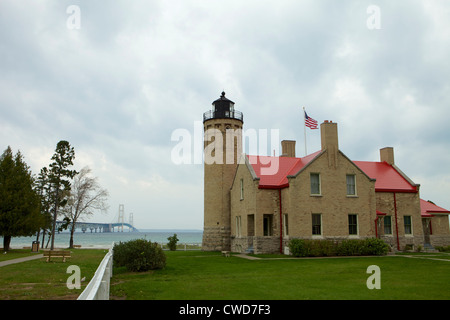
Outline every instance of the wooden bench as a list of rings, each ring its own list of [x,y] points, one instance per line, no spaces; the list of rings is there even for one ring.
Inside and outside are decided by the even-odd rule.
[[[222,256],[229,257],[230,255],[230,251],[222,251]]]
[[[49,262],[51,258],[63,258],[63,262],[66,262],[66,258],[71,258],[71,253],[70,251],[58,250],[47,250],[49,251],[44,251],[43,256],[44,254],[44,258],[48,258],[46,260],[46,262]]]

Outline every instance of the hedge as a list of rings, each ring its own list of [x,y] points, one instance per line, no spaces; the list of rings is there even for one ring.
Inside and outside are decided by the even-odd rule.
[[[289,245],[290,253],[297,257],[308,257],[331,256],[347,256],[370,255],[385,255],[389,251],[389,247],[383,240],[375,238],[368,238],[366,239],[351,239],[343,240],[339,242],[331,240],[320,240],[298,239],[294,239],[290,240]]]

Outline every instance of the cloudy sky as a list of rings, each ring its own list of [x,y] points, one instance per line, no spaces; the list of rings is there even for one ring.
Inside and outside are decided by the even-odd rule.
[[[4,150],[9,144],[14,151],[20,150],[34,174],[48,164],[58,141],[68,140],[76,151],[75,170],[88,165],[110,193],[108,214],[95,214],[91,222],[109,222],[116,218],[119,204],[125,205],[126,220],[132,211],[137,228],[203,228],[203,164],[195,163],[177,164],[171,152],[181,140],[172,139],[173,132],[190,132],[192,144],[202,138],[195,129],[203,115],[223,90],[244,114],[244,129],[278,129],[280,139],[297,139],[297,155],[304,156],[303,106],[311,117],[319,121],[332,120],[338,123],[340,149],[352,160],[379,160],[379,148],[394,146],[396,164],[415,182],[421,184],[421,197],[450,210],[450,107],[450,2],[446,0],[371,1],[353,0],[291,0],[269,1],[262,0],[80,1],[30,1],[1,0],[0,6],[0,146]],[[308,154],[320,149],[319,130],[307,130]]]

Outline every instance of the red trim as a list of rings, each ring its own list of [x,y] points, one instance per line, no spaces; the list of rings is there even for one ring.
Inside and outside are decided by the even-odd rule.
[[[396,229],[397,245],[397,250],[400,250],[399,242],[398,227],[397,209],[396,200],[396,194],[395,192],[393,193],[394,199],[394,208],[396,224]]]
[[[282,202],[281,187],[279,190],[279,205],[280,223],[280,254],[284,253],[283,252],[282,249],[283,233],[283,229],[282,212]]]
[[[378,238],[378,233],[377,222],[379,218],[378,214],[375,220],[374,219],[375,223],[375,228],[376,238]]]
[[[288,187],[289,187],[289,183],[286,184],[274,186],[272,185],[259,185],[258,188],[261,189],[274,189],[274,190],[278,189],[282,189]]]
[[[416,193],[418,192],[416,186],[415,188],[414,186],[415,190],[411,190],[395,189],[390,189],[384,188],[386,189],[380,188],[375,188],[376,193],[377,192],[381,192],[404,193]]]

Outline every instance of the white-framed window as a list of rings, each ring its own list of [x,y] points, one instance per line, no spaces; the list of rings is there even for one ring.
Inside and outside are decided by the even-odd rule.
[[[312,215],[312,234],[313,236],[317,236],[322,235],[322,215],[320,214],[315,213],[313,214]]]
[[[408,215],[403,217],[404,223],[404,227],[405,235],[411,235],[413,234],[412,225],[412,217]]]
[[[347,195],[350,196],[356,196],[356,175],[352,174],[347,174],[346,177],[347,191]]]
[[[385,216],[383,220],[384,224],[384,234],[387,235],[392,235],[392,217],[390,216]]]
[[[349,214],[348,217],[348,221],[349,235],[358,235],[358,218],[357,214]]]
[[[319,173],[318,173],[311,173],[310,176],[310,183],[311,195],[321,195],[320,175]]]
[[[240,200],[243,200],[244,198],[244,184],[243,179],[240,179]]]

